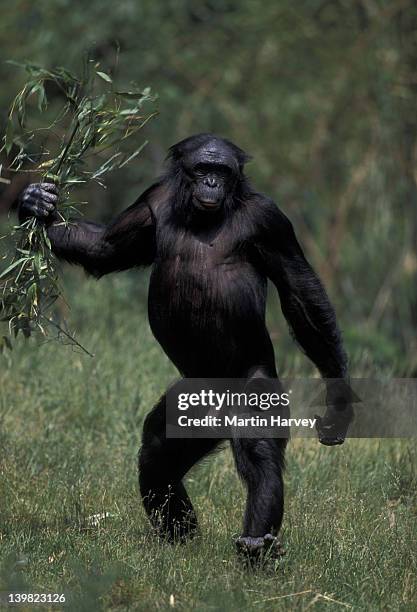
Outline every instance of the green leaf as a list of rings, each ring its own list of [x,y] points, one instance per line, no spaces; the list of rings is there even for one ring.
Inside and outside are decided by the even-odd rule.
[[[142,98],[146,95],[142,92],[128,91],[116,91],[115,94],[121,97],[128,99],[136,99],[138,100]]]
[[[28,260],[28,258],[27,257],[23,257],[14,262],[5,269],[0,275],[0,279],[5,277],[6,276],[13,270],[22,263]]]
[[[132,154],[119,165],[119,168],[122,168],[131,162],[143,149],[148,143],[148,141],[145,141],[141,146],[136,149]]]
[[[100,77],[107,82],[111,83],[113,82],[111,77],[107,74],[103,72],[99,71],[96,71],[96,74]]]
[[[50,174],[49,172],[45,174],[44,179],[47,183],[48,181],[58,183],[60,182],[60,178],[57,174],[51,173]]]
[[[122,156],[122,152],[117,152],[102,164],[99,169],[94,172],[92,176],[93,179],[95,179],[103,174],[107,173],[108,172],[112,169],[118,166],[115,162],[115,160]]]
[[[41,112],[46,109],[47,105],[47,101],[46,97],[45,90],[43,83],[40,83],[38,89],[38,104],[37,102],[39,112]]]
[[[81,184],[85,183],[86,181],[85,179],[78,177],[72,177],[74,178],[63,179],[61,182],[62,185]]]
[[[139,113],[140,111],[140,109],[136,107],[132,108],[129,108],[121,110],[119,114],[124,117],[125,116],[135,115]]]
[[[4,138],[5,142],[5,147],[7,155],[9,154],[13,145],[14,132],[14,128],[13,123],[11,119],[9,119],[7,124],[5,136]]]
[[[37,253],[34,258],[34,264],[36,272],[40,275],[42,272],[43,262],[43,258],[41,254],[39,253]]]
[[[107,96],[103,94],[103,95],[97,97],[92,104],[92,108],[95,112],[96,111],[102,110],[105,106],[107,102]]]

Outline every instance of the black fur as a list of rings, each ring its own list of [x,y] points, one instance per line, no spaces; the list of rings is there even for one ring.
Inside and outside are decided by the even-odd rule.
[[[63,260],[82,265],[90,273],[97,276],[137,266],[152,265],[149,295],[149,318],[154,335],[184,377],[277,377],[273,347],[265,323],[267,278],[278,288],[283,312],[297,342],[325,377],[345,378],[347,371],[346,359],[333,308],[320,281],[306,260],[289,221],[271,200],[253,190],[243,172],[247,155],[232,143],[205,133],[187,139],[170,149],[168,170],[165,176],[146,191],[135,203],[107,226],[79,220],[68,226],[61,225],[46,196],[42,199],[42,186],[32,186],[23,194],[20,212],[22,219],[31,214],[45,219],[54,252]],[[188,470],[217,444],[216,440],[167,440],[165,436],[164,396],[146,419],[139,461],[141,495],[152,522],[166,536],[182,538],[193,533],[197,523],[191,503],[181,481]],[[280,528],[283,512],[283,470],[286,439],[241,440],[232,440],[236,467],[247,488],[248,496],[240,548],[257,548],[263,537],[268,543]],[[201,193],[208,202],[200,202]]]

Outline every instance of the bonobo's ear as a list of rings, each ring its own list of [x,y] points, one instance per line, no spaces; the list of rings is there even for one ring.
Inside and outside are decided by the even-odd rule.
[[[180,143],[177,144],[172,146],[168,149],[167,159],[168,160],[178,161],[181,158],[183,154],[180,147]]]
[[[252,156],[248,154],[242,149],[230,141],[226,140],[224,141],[230,146],[234,153],[238,162],[240,170],[242,171],[245,164],[252,160]]]

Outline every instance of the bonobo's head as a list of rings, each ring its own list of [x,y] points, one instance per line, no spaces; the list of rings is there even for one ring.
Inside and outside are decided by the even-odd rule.
[[[177,170],[188,183],[192,206],[199,211],[211,213],[221,210],[234,194],[243,176],[243,167],[248,157],[240,148],[228,141],[209,134],[199,134],[188,138],[170,148],[170,154]]]

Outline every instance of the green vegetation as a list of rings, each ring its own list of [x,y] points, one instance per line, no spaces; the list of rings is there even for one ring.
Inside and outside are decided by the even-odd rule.
[[[123,168],[134,160],[147,143],[136,147],[133,138],[155,114],[143,110],[144,103],[154,100],[149,90],[118,91],[109,75],[99,70],[99,63],[87,57],[84,62],[82,76],[75,76],[62,67],[49,70],[33,64],[17,65],[27,73],[27,80],[12,102],[8,115],[2,152],[9,156],[14,151],[5,170],[12,174],[26,175],[28,181],[53,182],[60,190],[58,212],[60,223],[69,223],[73,217],[82,215],[77,209],[81,203],[71,197],[73,188],[94,181],[105,189],[105,177],[112,171]],[[13,230],[13,235],[18,237],[9,254],[5,256],[6,268],[0,272],[0,319],[7,323],[11,334],[18,335],[20,331],[28,338],[34,330],[48,336],[51,327],[67,340],[77,342],[51,316],[50,312],[61,293],[59,279],[49,239],[44,226],[31,218]],[[48,125],[49,101],[46,89],[51,86],[58,91],[62,100],[60,105],[52,111],[54,120]],[[10,347],[10,337],[4,336],[3,343]]]
[[[80,284],[81,273],[73,271],[67,291],[75,305],[69,320],[80,330],[80,340],[97,356],[93,359],[52,343],[38,347],[32,340],[7,354],[10,360],[0,371],[1,448],[0,543],[0,592],[24,583],[32,590],[64,591],[72,596],[72,610],[124,609],[149,610],[174,608],[192,610],[342,609],[341,603],[361,610],[414,610],[417,602],[416,581],[416,449],[413,441],[350,440],[341,448],[324,448],[315,440],[292,442],[288,454],[286,513],[282,537],[287,553],[278,563],[253,574],[238,565],[232,539],[239,534],[244,498],[228,448],[206,460],[188,475],[188,485],[200,517],[201,534],[187,546],[161,545],[152,534],[139,502],[136,477],[136,458],[144,415],[176,374],[151,335],[146,320],[146,296],[136,284],[138,275],[125,274]],[[279,360],[285,375],[293,366],[291,358]],[[93,517],[109,513],[105,520]]]

